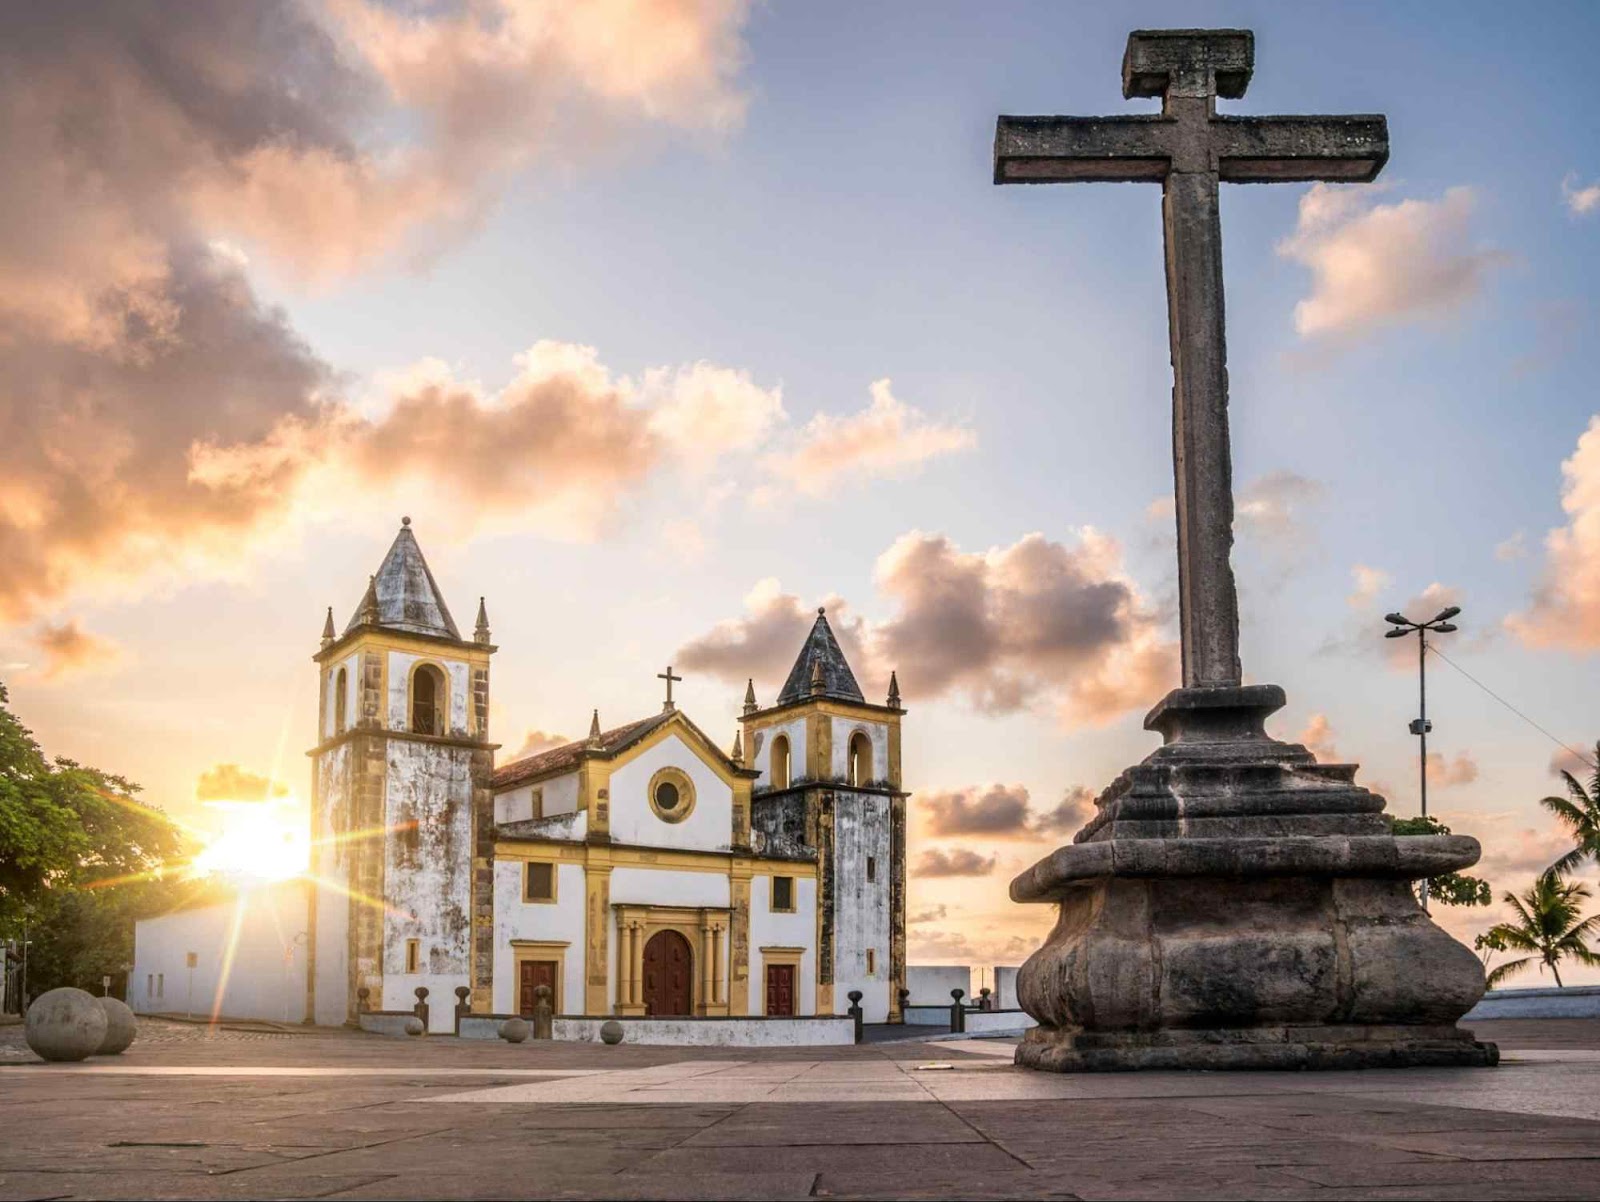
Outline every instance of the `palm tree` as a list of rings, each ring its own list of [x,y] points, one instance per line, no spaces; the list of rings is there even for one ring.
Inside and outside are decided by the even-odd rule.
[[[1547,871],[1520,897],[1508,891],[1502,900],[1516,911],[1516,921],[1497,924],[1479,938],[1480,945],[1500,950],[1522,951],[1530,954],[1501,965],[1488,974],[1487,985],[1492,988],[1538,961],[1551,969],[1558,987],[1563,987],[1557,962],[1569,958],[1585,965],[1600,965],[1600,954],[1590,951],[1586,941],[1600,929],[1600,916],[1580,917],[1581,904],[1591,896],[1587,887],[1577,882],[1563,881],[1553,869]]]
[[[1569,771],[1560,772],[1567,791],[1567,797],[1547,796],[1539,803],[1568,829],[1574,840],[1574,848],[1553,863],[1549,870],[1564,878],[1588,859],[1600,865],[1600,743],[1596,744],[1595,768],[1587,788]]]

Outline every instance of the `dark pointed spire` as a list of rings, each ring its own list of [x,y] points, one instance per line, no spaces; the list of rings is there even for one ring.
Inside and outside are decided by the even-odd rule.
[[[321,646],[325,649],[335,641],[336,633],[334,624],[332,607],[328,606],[324,627],[321,636]]]
[[[829,625],[823,609],[818,608],[816,620],[795,662],[777,699],[777,705],[785,705],[817,696],[864,703],[864,698],[840,647]]]
[[[733,743],[730,759],[737,765],[742,765],[744,760],[742,744],[742,730],[736,729],[735,737]]]
[[[756,698],[755,691],[753,685],[753,678],[749,678],[747,682],[747,690],[744,698],[743,709],[743,713],[748,714],[753,713],[757,711],[759,707]]]
[[[903,709],[900,690],[897,679],[897,674],[893,669],[886,703],[889,708],[898,710]]]
[[[591,724],[588,739],[589,746],[598,746],[601,741],[601,729],[597,707],[592,714]]]
[[[474,640],[479,643],[488,644],[491,640],[490,629],[486,611],[485,597],[481,597],[477,615],[474,634]]]
[[[403,517],[401,527],[377,572],[371,593],[376,603],[376,615],[371,622],[388,628],[461,640],[460,635],[411,529],[410,517]],[[350,627],[366,622],[366,600]]]
[[[376,588],[376,576],[369,576],[369,586],[365,593],[357,614],[351,625],[374,625],[378,623],[381,615]]]

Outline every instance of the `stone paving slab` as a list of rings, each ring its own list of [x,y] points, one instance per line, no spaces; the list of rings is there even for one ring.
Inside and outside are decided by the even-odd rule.
[[[1317,1198],[1592,1198],[1600,1181],[1600,1021],[1584,1029],[1532,1023],[1494,1034],[1509,1050],[1502,1069],[1335,1073],[1061,1076],[1014,1069],[1007,1044],[976,1040],[831,1049],[647,1049],[585,1045],[469,1045],[446,1039],[404,1041],[361,1035],[250,1040],[193,1036],[143,1042],[119,1059],[80,1066],[0,1066],[0,1198],[805,1198]]]

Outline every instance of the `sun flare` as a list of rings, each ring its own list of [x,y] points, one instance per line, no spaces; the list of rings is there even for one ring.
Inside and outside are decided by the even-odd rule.
[[[307,872],[310,858],[309,813],[305,804],[292,797],[265,802],[216,801],[206,805],[222,814],[222,827],[194,859],[190,868],[194,876],[214,874],[247,881],[271,882],[289,879]]]

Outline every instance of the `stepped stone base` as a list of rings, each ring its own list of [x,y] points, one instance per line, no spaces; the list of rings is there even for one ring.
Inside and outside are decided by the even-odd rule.
[[[1100,1033],[1043,1028],[1030,1030],[1016,1052],[1017,1065],[1055,1072],[1107,1072],[1166,1069],[1233,1071],[1331,1070],[1418,1067],[1487,1067],[1499,1063],[1497,1045],[1477,1042],[1470,1032],[1451,1026],[1383,1026],[1347,1025],[1316,1027],[1279,1026],[1232,1030],[1178,1030],[1149,1033]]]
[[[1145,726],[1164,735],[1166,745],[1121,775],[1097,800],[1097,812],[1072,843],[1049,854],[1012,881],[1012,900],[1057,904],[1057,926],[1017,974],[1018,1001],[1041,1025],[1018,1050],[1017,1063],[1051,1071],[1102,1071],[1146,1068],[1255,1069],[1396,1067],[1408,1065],[1492,1066],[1498,1053],[1453,1025],[1484,993],[1484,971],[1475,954],[1438,927],[1416,901],[1410,882],[1471,865],[1480,856],[1477,841],[1461,836],[1395,837],[1383,817],[1384,799],[1355,784],[1355,765],[1318,763],[1308,749],[1269,738],[1264,719],[1284,703],[1280,688],[1259,686],[1176,690],[1151,712]]]

